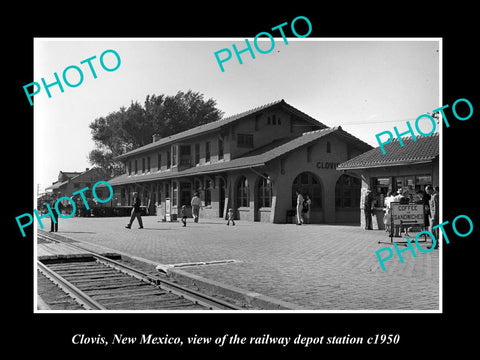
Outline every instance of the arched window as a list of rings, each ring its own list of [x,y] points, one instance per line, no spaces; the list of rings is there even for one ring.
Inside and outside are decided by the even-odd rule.
[[[240,207],[249,207],[249,195],[248,182],[246,177],[242,176],[237,182],[236,193],[237,206]]]
[[[360,205],[361,181],[357,178],[344,174],[339,177],[336,183],[335,190],[335,208],[358,208]]]
[[[265,176],[260,178],[257,184],[258,207],[262,208],[263,207],[271,207],[272,199],[272,190],[271,181],[267,179],[268,175],[264,174],[264,175]]]
[[[312,210],[322,208],[322,190],[321,185],[319,181],[315,175],[309,172],[303,172],[297,176],[293,182],[292,187],[292,207],[295,208],[297,201],[296,190],[299,190],[303,197],[304,196],[309,195],[312,202],[311,205]]]

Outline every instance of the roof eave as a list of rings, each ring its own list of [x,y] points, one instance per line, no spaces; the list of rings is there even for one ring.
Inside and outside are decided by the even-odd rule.
[[[152,177],[147,179],[143,178],[138,178],[129,176],[124,179],[120,182],[111,184],[113,186],[118,186],[126,184],[131,184],[145,182],[163,180],[178,178],[183,177],[187,177],[196,176],[207,173],[219,173],[229,171],[233,171],[246,169],[256,167],[264,166],[266,164],[264,162],[260,162],[251,164],[238,166],[224,167],[216,169],[201,169],[197,168],[198,171],[194,172],[189,172],[185,173],[188,169],[184,171],[180,172],[174,172],[167,174],[163,173],[159,173],[157,177]],[[110,184],[115,178],[109,180]],[[105,185],[99,184],[100,188]]]
[[[430,163],[434,161],[436,157],[433,158],[414,161],[404,161],[388,163],[383,163],[366,165],[352,166],[343,166],[345,167],[339,166],[338,165],[337,170],[357,170],[375,168],[388,167],[397,166],[401,166],[414,165],[419,164]]]
[[[115,161],[119,161],[129,157],[154,150],[157,148],[159,148],[170,145],[173,143],[180,142],[190,139],[199,135],[203,135],[215,132],[220,130],[225,125],[222,125],[217,128],[202,131],[191,135],[187,135],[179,139],[173,139],[169,140],[157,145],[154,145],[144,149],[142,147],[132,150],[131,151],[117,156],[112,159]],[[143,146],[145,146],[153,144],[154,143],[148,144]],[[163,138],[160,140],[164,140],[167,138]]]

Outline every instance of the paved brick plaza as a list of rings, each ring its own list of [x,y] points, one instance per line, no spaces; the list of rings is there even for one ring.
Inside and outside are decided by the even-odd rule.
[[[186,229],[179,223],[160,223],[155,216],[143,217],[145,229],[139,230],[136,221],[130,230],[124,228],[128,218],[80,218],[60,219],[59,234],[78,240],[97,244],[163,264],[172,264],[235,259],[234,263],[185,267],[181,270],[230,285],[300,305],[305,308],[319,310],[439,310],[439,249],[424,254],[418,251],[415,259],[409,251],[403,253],[405,263],[401,263],[396,256],[385,263],[386,271],[382,270],[375,254],[376,250],[389,245],[377,244],[379,240],[390,241],[384,231],[366,231],[356,226],[326,225],[305,225],[257,223],[237,221],[235,226],[226,226],[222,220],[201,219],[199,224],[193,224],[190,218]],[[46,231],[50,223],[45,221]]]

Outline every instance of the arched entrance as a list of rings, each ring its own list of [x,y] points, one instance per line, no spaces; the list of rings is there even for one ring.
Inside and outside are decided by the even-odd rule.
[[[294,180],[292,184],[292,191],[291,195],[292,199],[292,209],[296,208],[297,197],[296,196],[296,192],[298,189],[304,198],[307,194],[310,197],[311,201],[310,222],[314,223],[318,223],[323,221],[323,201],[322,186],[318,177],[314,174],[310,172],[303,172],[298,175]]]

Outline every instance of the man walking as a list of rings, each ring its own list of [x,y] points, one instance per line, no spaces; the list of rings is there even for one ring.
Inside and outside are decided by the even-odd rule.
[[[141,201],[139,197],[137,192],[134,192],[133,195],[134,199],[133,200],[133,204],[130,221],[128,225],[124,226],[129,229],[130,229],[133,222],[135,218],[137,218],[139,225],[139,229],[143,229],[143,224],[141,216],[141,208],[140,210]]]
[[[201,204],[201,200],[198,196],[198,193],[194,193],[194,195],[191,201],[192,211],[192,213],[194,220],[195,223],[198,223],[199,215],[199,211]]]

